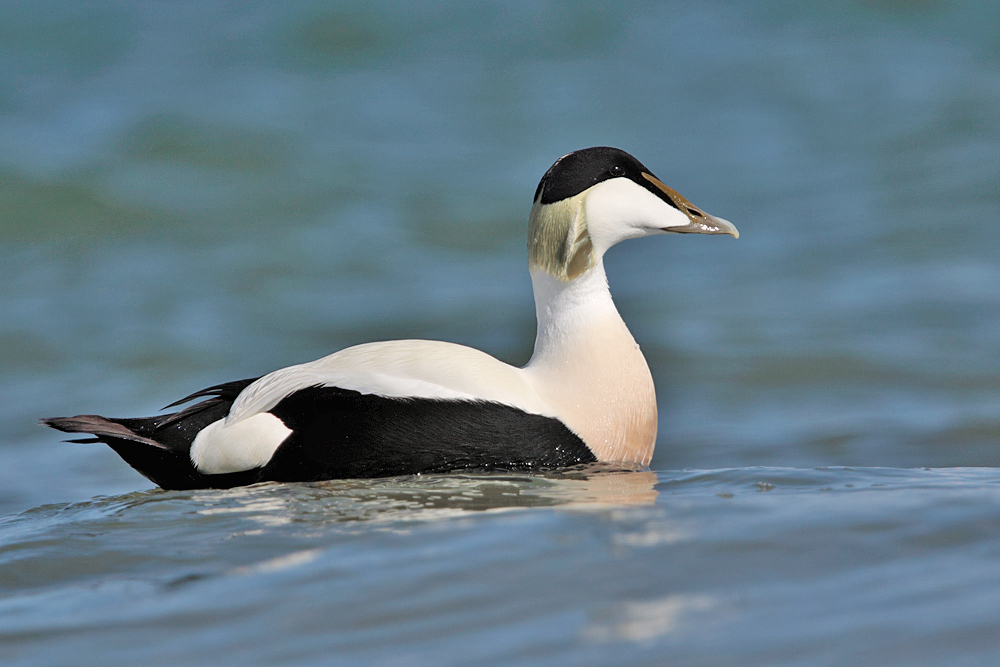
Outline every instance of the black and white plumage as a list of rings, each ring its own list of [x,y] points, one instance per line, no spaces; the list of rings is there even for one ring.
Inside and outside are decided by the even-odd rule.
[[[661,233],[739,234],[732,224],[704,213],[664,184],[632,156],[616,148],[598,147],[573,152],[555,162],[538,184],[529,220],[528,250],[538,326],[533,356],[523,368],[514,367],[472,348],[438,341],[406,340],[370,343],[347,348],[321,359],[275,371],[259,378],[227,383],[197,392],[168,407],[205,399],[177,412],[156,417],[113,419],[91,415],[41,420],[61,431],[94,435],[78,442],[105,442],[134,468],[164,489],[223,488],[265,481],[310,481],[477,469],[528,469],[561,467],[596,461],[625,461],[648,465],[655,445],[657,413],[653,382],[644,358],[612,302],[602,262],[605,251],[621,240]]]

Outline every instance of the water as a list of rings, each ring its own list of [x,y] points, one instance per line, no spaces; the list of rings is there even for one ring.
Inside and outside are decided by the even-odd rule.
[[[982,469],[930,470],[747,468],[679,473],[580,471],[553,478],[500,475],[260,486],[228,491],[171,492],[147,491],[33,509],[0,523],[4,561],[0,629],[5,660],[72,665],[83,654],[94,664],[558,664],[661,664],[665,658],[687,664],[845,664],[863,655],[870,664],[988,664],[998,647],[996,591],[1000,583],[1000,472]]]
[[[0,9],[0,623],[0,662],[26,665],[99,664],[846,664],[994,664],[1000,660],[997,551],[1000,384],[1000,66],[997,7],[988,2],[653,3],[622,8],[604,3],[70,3],[6,2]],[[527,209],[538,178],[558,155],[601,143],[626,148],[695,204],[738,224],[741,239],[666,237],[622,244],[606,258],[613,294],[655,374],[662,422],[652,472],[589,470],[553,476],[448,476],[186,493],[158,492],[105,448],[67,444],[35,424],[37,417],[93,412],[119,416],[146,414],[203,386],[262,373],[366,340],[423,336],[473,345],[515,364],[528,359],[535,324],[523,249]]]

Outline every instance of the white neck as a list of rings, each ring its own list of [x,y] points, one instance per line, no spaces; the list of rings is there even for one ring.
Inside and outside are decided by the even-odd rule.
[[[570,428],[580,435],[601,461],[628,460],[648,465],[655,444],[657,421],[655,394],[652,379],[644,358],[612,302],[602,259],[574,280],[562,280],[539,268],[531,269],[538,325],[534,352],[524,371],[541,396],[554,407]]]

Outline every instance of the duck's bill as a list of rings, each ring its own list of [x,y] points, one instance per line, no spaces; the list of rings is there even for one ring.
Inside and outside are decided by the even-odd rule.
[[[688,224],[664,228],[664,231],[674,233],[722,234],[727,234],[739,239],[739,231],[733,224],[726,220],[709,215],[703,214],[703,215],[692,219]]]

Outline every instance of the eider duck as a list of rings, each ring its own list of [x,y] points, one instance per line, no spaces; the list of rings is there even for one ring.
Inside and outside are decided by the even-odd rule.
[[[206,399],[173,413],[147,418],[109,418],[93,415],[45,419],[41,423],[62,431],[96,436],[72,442],[104,442],[140,473],[164,489],[225,488],[255,483],[377,477],[474,469],[542,469],[602,461],[650,464],[657,432],[657,409],[653,381],[643,355],[612,302],[603,265],[604,252],[622,240],[664,233],[739,234],[733,224],[702,212],[626,152],[607,146],[574,151],[556,161],[538,183],[529,217],[528,256],[536,307],[537,331],[533,355],[520,369],[470,347],[438,341],[400,340],[356,345],[311,362],[284,368],[258,378],[225,383],[193,393],[167,408],[202,398]]]

